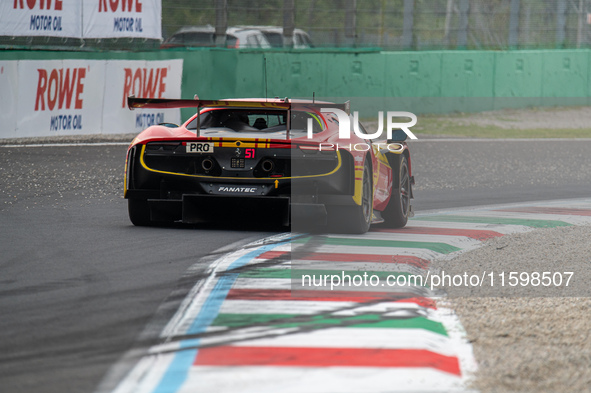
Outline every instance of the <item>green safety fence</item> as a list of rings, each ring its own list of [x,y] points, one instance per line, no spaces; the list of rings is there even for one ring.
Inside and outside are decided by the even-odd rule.
[[[357,110],[375,113],[376,101],[385,102],[384,108],[389,107],[393,110],[411,110],[417,113],[445,113],[457,111],[468,112],[510,107],[560,105],[586,105],[591,94],[589,83],[591,68],[591,49],[558,50],[488,51],[430,51],[386,52],[373,50],[343,51],[327,50],[297,51],[232,50],[208,48],[191,50],[170,50],[142,52],[102,52],[6,51],[0,52],[0,60],[51,60],[74,59],[105,60],[152,60],[183,59],[182,98],[192,98],[197,93],[201,98],[214,99],[234,97],[281,97],[353,99],[364,102]]]

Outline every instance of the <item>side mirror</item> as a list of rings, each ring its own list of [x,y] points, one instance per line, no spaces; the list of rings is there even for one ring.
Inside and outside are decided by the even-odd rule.
[[[388,142],[401,142],[405,141],[408,137],[408,136],[402,129],[392,130],[392,136],[389,140],[388,138]]]

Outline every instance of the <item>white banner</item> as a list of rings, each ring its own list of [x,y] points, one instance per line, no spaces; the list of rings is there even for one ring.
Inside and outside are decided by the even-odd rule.
[[[0,0],[0,36],[37,36],[83,38],[140,38],[161,39],[161,0],[11,0]]]
[[[16,98],[18,94],[18,80],[17,61],[0,61],[0,124],[2,124],[2,130],[0,137],[8,138],[17,136],[16,135],[17,105]]]
[[[71,37],[82,38],[82,5],[80,1],[76,0],[0,0],[0,35],[5,36],[41,36],[64,37]]]
[[[83,0],[83,38],[113,38],[128,37],[161,39],[161,0]]]
[[[138,133],[149,126],[165,122],[179,124],[181,120],[180,115],[180,109],[138,109],[130,111],[127,106],[127,97],[131,95],[146,98],[180,98],[183,67],[183,60],[152,61],[111,61],[107,63],[107,82],[105,86],[104,102],[103,133]]]
[[[106,134],[136,133],[151,125],[166,122],[180,124],[180,109],[156,110],[152,109],[128,110],[126,100],[128,95],[151,98],[181,98],[183,60],[179,60],[154,61],[55,60],[47,61],[0,61],[0,105],[3,109],[0,119],[5,127],[0,129],[0,138],[6,138]]]
[[[19,89],[17,99],[17,137],[64,135],[75,135],[101,133],[102,127],[102,110],[105,70],[105,61],[79,60],[56,60],[52,61],[19,61],[18,79]]]

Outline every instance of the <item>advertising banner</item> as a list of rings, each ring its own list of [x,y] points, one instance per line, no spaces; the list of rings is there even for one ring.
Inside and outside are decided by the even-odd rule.
[[[183,60],[153,61],[107,61],[106,71],[107,75],[105,87],[104,102],[103,133],[136,133],[152,125],[166,122],[180,124],[180,109],[141,109],[129,110],[127,106],[127,97],[131,95],[147,98],[180,98],[183,66]]]
[[[161,0],[83,0],[83,38],[119,38],[123,37],[142,38],[161,39]]]
[[[1,137],[15,137],[16,131],[17,107],[16,99],[18,91],[18,80],[17,61],[0,61],[0,109],[0,123],[4,130],[0,136]]]
[[[75,0],[4,0],[0,2],[0,35],[5,36],[37,36],[60,37],[82,37],[82,2]]]
[[[18,81],[19,89],[17,97],[17,137],[61,135],[75,135],[100,133],[102,128],[102,98],[104,87],[105,61],[79,60],[57,60],[53,61],[19,61]]]
[[[161,0],[85,0],[81,1],[73,0],[2,0],[0,4],[0,36],[35,36],[81,38],[93,39],[98,38],[132,38],[161,39]]]
[[[0,61],[0,104],[3,109],[0,119],[5,126],[0,132],[0,138],[136,133],[151,125],[162,123],[180,123],[180,109],[161,110],[147,109],[128,110],[126,100],[129,95],[150,98],[181,98],[183,59],[163,61],[89,60],[12,61]]]

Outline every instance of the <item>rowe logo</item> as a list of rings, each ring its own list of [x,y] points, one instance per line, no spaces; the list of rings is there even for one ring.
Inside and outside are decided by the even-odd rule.
[[[112,11],[110,12],[125,11],[142,13],[142,4],[140,0],[99,0],[99,12],[105,12]]]
[[[26,7],[31,10],[35,9],[37,4],[38,2],[40,7],[37,9],[44,10],[50,10],[52,5],[52,0],[41,0],[37,2],[37,0],[14,0],[13,9],[24,9],[26,3]],[[58,11],[62,10],[63,6],[63,0],[55,0],[54,5],[54,10]]]
[[[83,103],[81,96],[84,90],[84,80],[86,76],[87,68],[76,68],[54,69],[50,70],[42,69],[38,69],[38,82],[35,103],[35,111],[42,111],[46,110],[46,102],[48,110],[53,111],[57,104],[57,109],[70,108],[74,99],[74,109],[82,109]]]
[[[133,95],[137,97],[154,98],[162,98],[164,93],[166,92],[166,81],[168,70],[165,66],[161,68],[139,68],[135,69],[129,68],[124,68],[124,78],[123,91],[122,108],[125,108],[127,104],[127,97]]]

